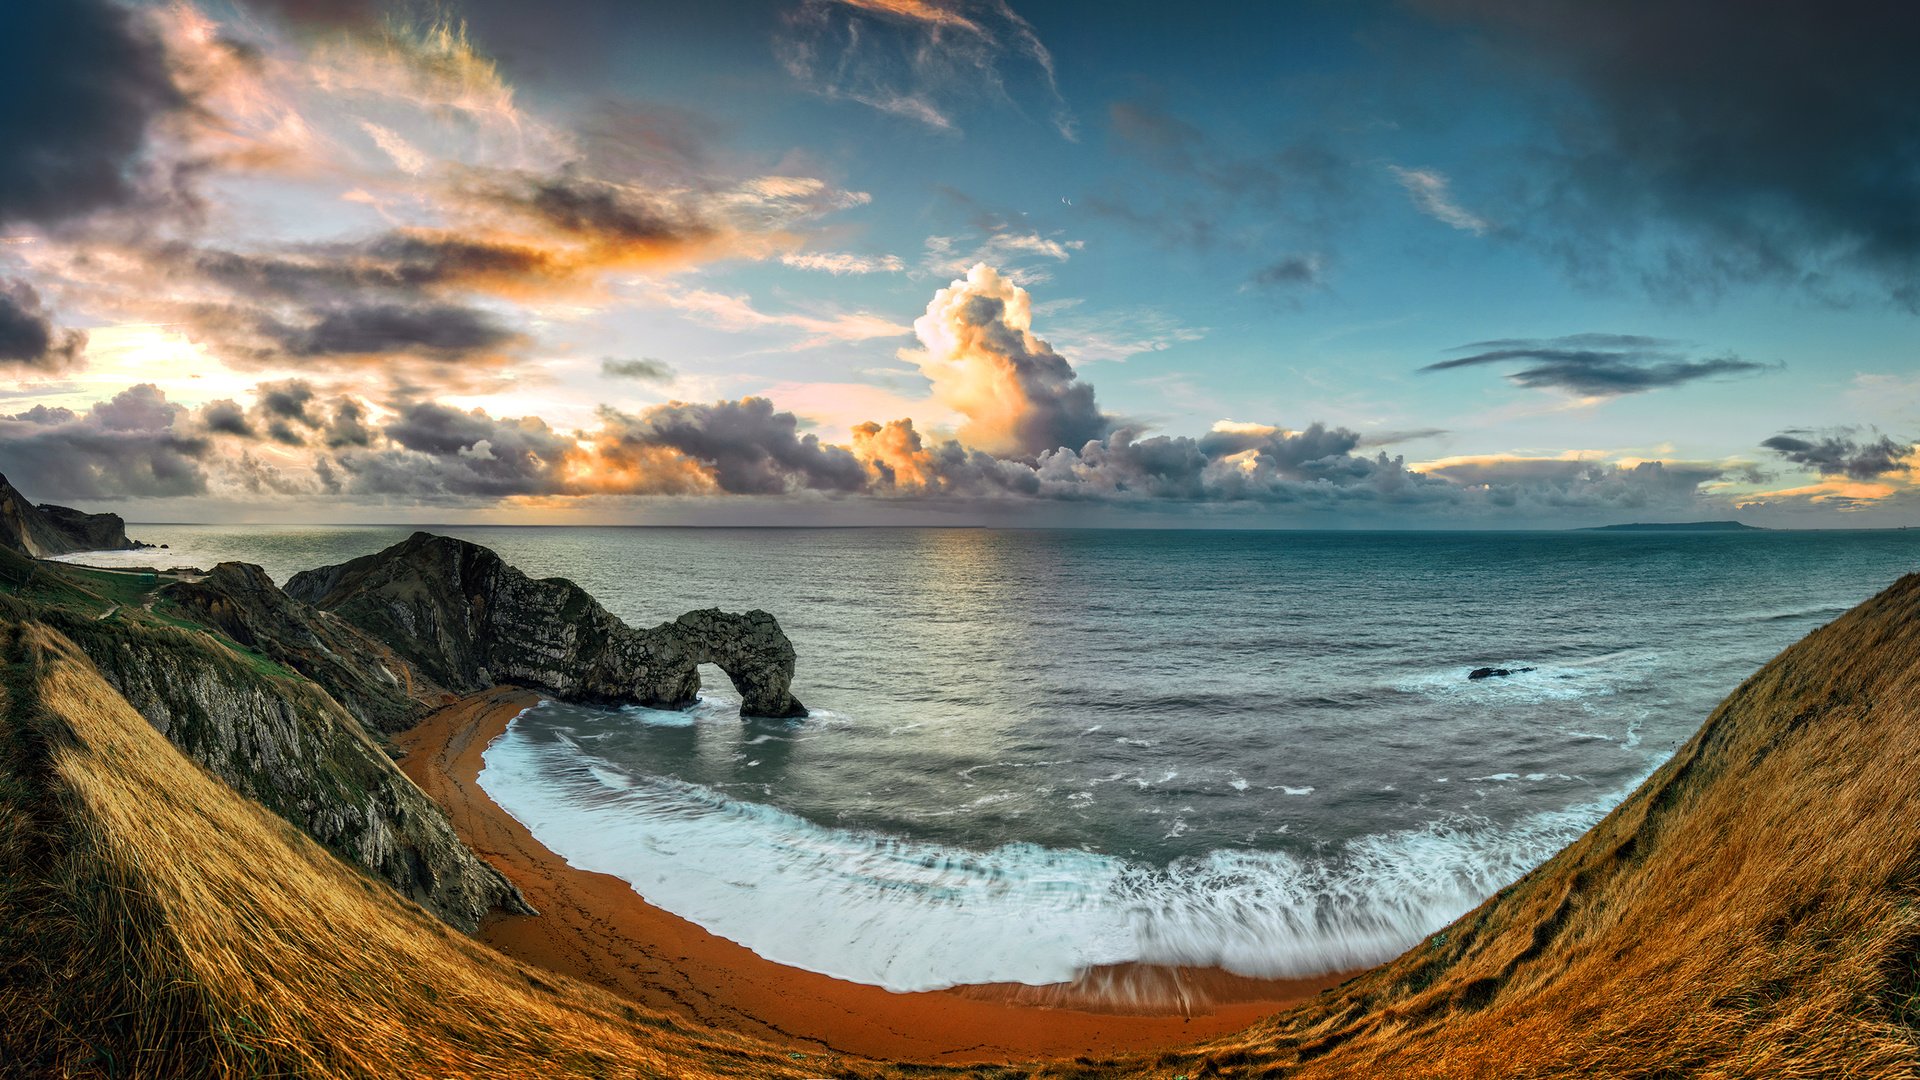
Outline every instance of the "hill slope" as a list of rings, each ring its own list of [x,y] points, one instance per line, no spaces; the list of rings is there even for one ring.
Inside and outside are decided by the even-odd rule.
[[[820,1065],[628,1007],[609,995],[514,964],[459,935],[363,875],[190,762],[126,705],[73,644],[41,626],[0,624],[4,695],[0,702],[0,965],[0,1074],[139,1077],[716,1076],[781,1077],[819,1075]]]

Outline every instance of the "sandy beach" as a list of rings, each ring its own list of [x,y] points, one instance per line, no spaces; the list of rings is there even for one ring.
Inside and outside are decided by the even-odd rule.
[[[776,964],[644,901],[622,879],[572,868],[490,800],[477,783],[485,748],[519,712],[541,700],[539,694],[515,688],[498,688],[454,702],[395,740],[406,753],[401,768],[448,812],[456,830],[476,852],[504,871],[541,914],[491,917],[477,936],[511,957],[602,986],[648,1007],[677,1013],[712,1026],[811,1048],[900,1060],[955,1063],[1116,1054],[1176,1044],[1230,1032],[1344,979],[1341,975],[1302,981],[1250,980],[1219,971],[1129,965],[1092,971],[1077,983],[1046,987],[987,985],[918,993],[896,993]]]

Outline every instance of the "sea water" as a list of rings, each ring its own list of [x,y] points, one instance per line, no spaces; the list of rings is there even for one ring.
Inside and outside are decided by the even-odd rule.
[[[1591,826],[1690,735],[1722,697],[1779,650],[1920,564],[1920,532],[1465,533],[497,528],[439,529],[489,546],[532,575],[571,577],[628,622],[650,626],[694,607],[765,608],[779,617],[800,655],[794,690],[812,712],[800,721],[743,720],[725,676],[710,668],[700,703],[685,712],[541,704],[486,750],[482,788],[569,863],[624,878],[647,900],[782,963],[903,991],[982,982],[1057,983],[1091,966],[1131,961],[1218,966],[1250,976],[1307,976],[1387,960],[1535,866]],[[261,562],[274,577],[377,550],[408,530],[144,526],[130,531],[171,548],[120,557],[146,563]],[[1532,670],[1470,682],[1475,666]]]

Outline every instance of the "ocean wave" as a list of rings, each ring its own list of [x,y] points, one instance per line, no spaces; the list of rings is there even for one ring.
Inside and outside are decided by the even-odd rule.
[[[903,992],[979,983],[1055,984],[1098,966],[1130,962],[1215,966],[1250,977],[1303,977],[1379,963],[1396,955],[1535,866],[1584,831],[1624,794],[1499,825],[1464,817],[1351,841],[1320,858],[1269,851],[1221,850],[1156,867],[1092,852],[1014,843],[980,851],[816,824],[771,806],[737,799],[713,788],[620,768],[571,740],[529,737],[517,722],[486,750],[480,784],[489,796],[573,866],[621,877],[648,901],[780,963]]]

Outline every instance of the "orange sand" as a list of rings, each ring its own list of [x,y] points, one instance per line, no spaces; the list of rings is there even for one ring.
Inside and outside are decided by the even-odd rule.
[[[989,985],[902,994],[779,965],[647,903],[619,878],[572,868],[490,800],[477,783],[482,753],[518,713],[541,699],[535,692],[498,688],[454,702],[398,738],[404,771],[445,809],[463,840],[511,878],[541,915],[490,917],[478,938],[511,957],[593,983],[643,1005],[760,1038],[849,1054],[912,1061],[956,1063],[1119,1054],[1225,1034],[1343,980],[1343,974],[1299,981],[1247,979],[1216,970],[1125,965],[1092,971],[1076,983],[1047,987]]]

